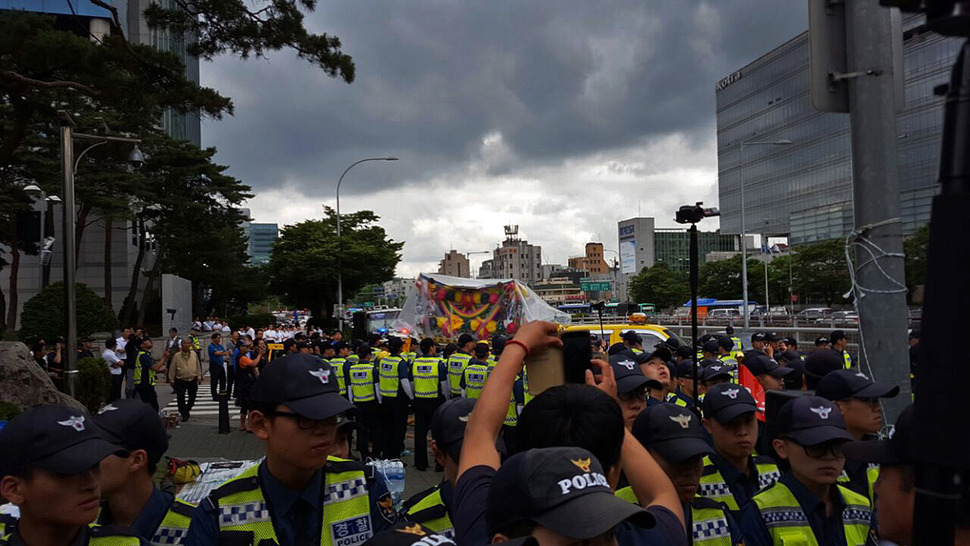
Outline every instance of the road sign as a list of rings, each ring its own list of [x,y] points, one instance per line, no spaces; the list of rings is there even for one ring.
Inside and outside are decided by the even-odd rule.
[[[581,291],[588,292],[611,291],[611,281],[601,281],[599,282],[581,282],[580,285]]]

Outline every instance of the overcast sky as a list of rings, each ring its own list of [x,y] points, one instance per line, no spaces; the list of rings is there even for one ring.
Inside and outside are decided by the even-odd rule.
[[[634,0],[630,1],[538,0],[322,1],[307,22],[312,31],[338,35],[357,65],[357,80],[350,85],[329,77],[289,52],[243,61],[226,56],[202,65],[202,83],[233,98],[237,114],[222,121],[203,120],[203,145],[218,147],[217,160],[255,190],[249,205],[254,221],[284,225],[322,216],[322,204],[334,206],[337,178],[350,163],[365,157],[396,156],[401,161],[363,163],[348,173],[341,188],[341,211],[375,210],[392,239],[406,242],[397,274],[405,277],[434,270],[449,248],[464,252],[490,250],[502,241],[504,224],[519,224],[521,236],[543,247],[543,263],[565,264],[567,257],[582,254],[586,241],[599,241],[617,251],[617,221],[639,215],[656,217],[658,226],[672,226],[675,208],[698,201],[717,206],[717,178],[714,85],[720,79],[807,29],[806,2],[786,0]],[[705,222],[702,229],[715,229],[716,222]],[[485,255],[472,256],[475,268]]]

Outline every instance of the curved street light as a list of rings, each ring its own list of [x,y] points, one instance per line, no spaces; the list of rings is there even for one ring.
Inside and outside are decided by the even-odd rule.
[[[343,178],[352,168],[361,163],[372,161],[399,161],[398,157],[377,157],[361,159],[353,163],[345,169],[339,178],[336,190],[337,235],[338,239],[338,291],[339,327],[342,332],[344,324],[342,281],[342,250],[340,204],[339,193]]]

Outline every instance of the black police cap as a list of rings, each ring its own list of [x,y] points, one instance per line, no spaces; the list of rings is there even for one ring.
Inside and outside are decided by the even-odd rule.
[[[632,427],[631,433],[644,446],[657,451],[665,459],[672,462],[682,462],[695,457],[713,453],[697,416],[687,409],[673,404],[659,404],[649,407],[638,415]]]
[[[816,387],[816,395],[834,401],[845,400],[851,398],[888,398],[895,397],[900,391],[899,386],[884,384],[878,384],[869,379],[866,375],[858,371],[842,369],[829,373],[820,380]]]
[[[52,405],[41,405],[28,410],[9,421],[0,434],[0,477],[20,473],[30,468],[37,468],[61,475],[75,475],[86,471],[99,464],[102,459],[113,454],[127,458],[128,452],[122,448],[107,441],[102,432],[83,411],[64,406]]]
[[[748,413],[754,413],[757,409],[755,400],[747,389],[740,385],[729,383],[724,383],[708,387],[702,405],[704,417],[714,419],[721,423],[726,423],[739,416]]]
[[[256,402],[267,404],[283,404],[294,412],[311,419],[325,419],[336,416],[354,408],[353,404],[340,396],[336,376],[329,364],[310,354],[293,353],[279,358],[261,372],[251,390],[251,399]]]
[[[107,440],[130,451],[145,450],[151,463],[158,463],[169,447],[169,439],[163,423],[156,411],[145,403],[134,399],[123,399],[104,405],[92,419],[103,432]]]
[[[834,403],[818,396],[801,396],[785,403],[779,411],[775,418],[775,426],[780,437],[787,437],[802,445],[809,446],[816,445],[832,441],[850,441],[854,438],[847,432],[842,414]]]

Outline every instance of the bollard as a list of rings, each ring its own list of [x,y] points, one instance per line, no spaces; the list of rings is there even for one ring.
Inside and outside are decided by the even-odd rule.
[[[228,434],[231,432],[228,401],[229,397],[227,391],[220,391],[218,395],[219,409],[219,428],[218,430],[219,434]]]

